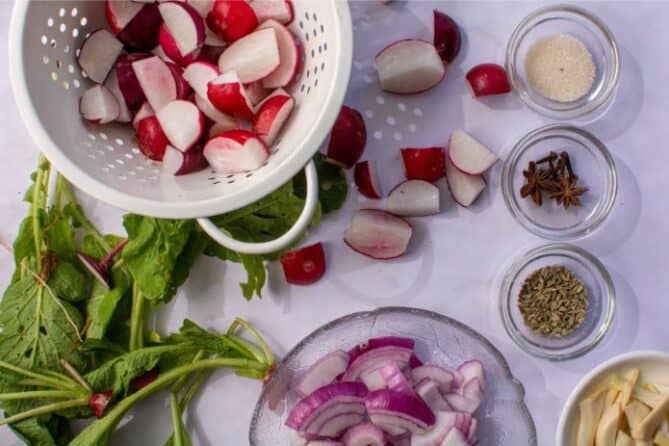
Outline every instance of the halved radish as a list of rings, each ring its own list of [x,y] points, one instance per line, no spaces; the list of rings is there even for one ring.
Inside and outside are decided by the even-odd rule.
[[[96,85],[85,92],[80,99],[80,112],[83,118],[88,121],[99,124],[105,124],[114,121],[119,117],[120,109],[118,102],[112,93],[105,87],[101,85]]]
[[[434,38],[433,39],[434,44],[442,60],[447,63],[451,63],[457,56],[460,50],[461,44],[461,34],[457,23],[449,16],[437,10],[434,10],[433,17]]]
[[[208,140],[220,134],[228,131],[237,129],[238,127],[234,120],[229,121],[231,122],[214,122],[214,124],[210,126],[208,133]]]
[[[202,134],[203,130],[204,122],[202,114],[195,104],[191,102],[183,100],[175,100],[166,105],[157,112],[156,116],[161,126],[172,146],[182,151],[186,151],[192,147],[198,140]]]
[[[132,67],[139,83],[148,101],[154,110],[159,111],[164,106],[177,98],[177,86],[172,71],[169,67],[163,60],[155,56],[132,62]]]
[[[294,107],[294,99],[286,92],[282,89],[278,89],[262,102],[258,106],[258,110],[253,122],[253,131],[256,132],[267,145],[271,145],[290,115]]]
[[[203,154],[203,150],[201,146],[195,146],[190,150],[183,152],[168,145],[163,158],[161,169],[162,173],[175,176],[179,176],[200,171],[208,167],[208,163]]]
[[[216,0],[206,19],[208,27],[226,42],[233,42],[249,34],[255,30],[258,24],[258,20],[254,11],[245,1],[235,0]]]
[[[202,46],[205,38],[205,25],[204,21],[198,12],[186,3],[171,1],[159,5],[159,11],[164,22],[161,28],[161,35],[169,36],[176,47],[176,48],[167,44],[167,48],[161,44],[166,54],[176,62],[190,56]],[[172,58],[172,54],[177,56],[177,60]]]
[[[244,87],[236,72],[232,71],[227,71],[209,82],[207,88],[207,97],[213,106],[220,111],[224,113],[244,119],[253,119],[254,115],[254,107],[246,92]]]
[[[169,59],[182,66],[185,66],[193,62],[199,58],[200,52],[199,48],[185,55],[181,53],[174,38],[167,28],[165,24],[162,24],[159,31],[159,44],[164,53]]]
[[[406,39],[392,43],[375,56],[375,64],[380,79],[381,87],[385,91],[402,94],[413,94],[428,90],[439,84],[444,77],[446,72],[445,67],[436,49],[432,43],[418,39]]]
[[[371,199],[380,199],[382,196],[379,185],[378,177],[371,161],[361,161],[356,163],[354,169],[354,182],[360,193],[364,196]]]
[[[158,45],[158,34],[162,19],[156,3],[147,3],[142,5],[139,11],[121,31],[117,33],[117,38],[122,41],[125,45],[136,50],[149,51]],[[115,0],[110,3],[117,3]]]
[[[310,285],[320,280],[325,273],[326,269],[326,261],[325,254],[322,243],[316,243],[316,244],[291,251],[284,254],[280,257],[282,268],[287,282],[294,285]]]
[[[200,14],[201,17],[206,18],[213,6],[214,0],[186,0],[187,4],[189,5]]]
[[[110,74],[104,84],[105,87],[113,94],[116,99],[119,106],[119,115],[116,119],[117,122],[127,123],[132,121],[132,115],[126,103],[122,93],[119,87],[118,78],[115,70],[112,70]]]
[[[232,130],[220,134],[209,140],[204,148],[204,154],[212,168],[214,168],[217,172],[229,174],[253,170],[261,166],[269,156],[269,150],[263,141],[254,133],[244,130]]]
[[[410,217],[425,216],[439,213],[440,209],[440,199],[439,188],[432,183],[422,180],[406,180],[395,187],[389,194],[386,204],[386,209],[390,212],[397,215]]]
[[[221,54],[218,62],[218,66],[221,72],[236,71],[241,82],[245,84],[262,79],[274,72],[280,66],[280,58],[276,33],[273,28],[264,28],[256,31],[236,41]],[[241,4],[244,2],[236,2]]]
[[[259,22],[263,22],[266,20],[275,20],[284,25],[290,24],[294,18],[294,13],[292,4],[290,0],[253,0],[250,5],[254,10]]]
[[[470,206],[478,197],[485,188],[486,183],[482,176],[478,175],[476,176],[464,174],[459,170],[449,161],[446,164],[446,178],[451,195],[458,204],[464,207]]]
[[[91,80],[97,83],[103,83],[114,65],[123,48],[123,44],[107,30],[103,29],[99,29],[90,34],[82,44],[78,59],[78,63]]]
[[[362,254],[377,259],[390,259],[402,256],[406,251],[412,235],[412,227],[406,220],[384,211],[372,209],[362,209],[356,213],[344,235],[344,240],[349,247]]]
[[[175,82],[177,95],[177,99],[185,99],[189,97],[192,91],[189,84],[183,77],[184,69],[174,63],[170,62],[165,62],[172,73]]]
[[[218,110],[211,104],[209,100],[200,96],[196,94],[195,97],[195,103],[205,116],[221,126],[229,127],[232,129],[237,127],[237,123],[234,118]]]
[[[327,150],[327,157],[328,161],[334,164],[339,165],[347,169],[353,167],[363,154],[367,139],[366,127],[362,115],[356,110],[347,106],[343,106],[333,127],[331,132]]]
[[[154,116],[155,112],[148,102],[145,101],[136,112],[132,122],[133,127],[137,130],[140,121],[147,117]]]
[[[207,97],[207,86],[209,82],[219,76],[220,74],[218,67],[208,62],[202,61],[197,61],[188,65],[185,69],[183,75],[184,78],[190,85],[197,94],[203,97]]]
[[[205,37],[205,43],[200,51],[198,59],[200,61],[205,61],[213,64],[217,64],[221,54],[222,54],[226,47],[211,43]]]
[[[428,147],[426,148],[405,148],[401,149],[401,153],[407,179],[419,179],[432,182],[436,181],[444,175],[445,171],[446,157],[444,147]]]
[[[503,94],[511,92],[511,86],[505,69],[501,65],[490,63],[486,63],[475,66],[466,73],[466,79],[472,92],[475,97]]]
[[[449,143],[448,155],[453,165],[459,170],[469,175],[480,175],[489,169],[497,160],[496,155],[473,137],[462,130],[455,130],[451,135]]]
[[[106,0],[105,5],[105,13],[107,21],[114,33],[117,34],[121,32],[140,11],[143,7],[143,4],[132,2],[128,0]]]
[[[138,146],[142,153],[150,159],[157,161],[161,161],[165,154],[169,142],[156,116],[150,116],[139,121],[137,128],[137,134]]]
[[[298,42],[290,30],[276,20],[271,19],[262,23],[259,27],[259,29],[271,28],[275,30],[279,53],[280,64],[274,71],[262,80],[263,85],[267,88],[275,88],[284,87],[290,83],[294,78],[299,68],[300,58]]]
[[[248,83],[244,85],[247,94],[251,102],[255,105],[260,103],[263,99],[267,98],[271,91],[263,86],[262,81],[255,81],[257,82]]]
[[[144,103],[146,99],[144,93],[132,67],[134,61],[140,60],[151,56],[147,54],[136,53],[130,54],[123,54],[118,58],[115,69],[118,79],[119,87],[122,93],[126,103],[130,109],[135,109]]]

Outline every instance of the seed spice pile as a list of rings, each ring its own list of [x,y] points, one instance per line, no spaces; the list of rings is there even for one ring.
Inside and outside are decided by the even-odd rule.
[[[559,264],[542,268],[532,273],[525,281],[519,294],[518,307],[528,328],[541,335],[549,337],[563,337],[572,333],[583,324],[589,305],[589,298],[587,289],[581,280],[571,271]]]
[[[530,162],[527,169],[523,171],[526,181],[519,191],[522,198],[531,198],[538,207],[543,205],[543,194],[546,193],[549,199],[553,199],[566,210],[573,206],[581,206],[581,196],[590,189],[578,185],[579,178],[574,172],[568,152],[563,151],[559,155],[555,152],[550,152],[550,154],[538,160]]]

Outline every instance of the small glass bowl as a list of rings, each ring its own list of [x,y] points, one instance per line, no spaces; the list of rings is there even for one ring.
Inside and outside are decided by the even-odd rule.
[[[502,193],[508,209],[520,224],[531,232],[546,239],[561,241],[571,240],[588,235],[594,231],[605,221],[613,207],[617,193],[617,175],[614,162],[609,152],[602,142],[586,130],[572,126],[560,124],[552,124],[532,131],[522,138],[514,147],[504,163],[502,175]],[[544,193],[543,206],[537,206],[530,197],[524,198],[520,197],[520,190],[525,183],[523,171],[527,169],[529,162],[539,160],[547,155],[552,151],[558,153],[565,150],[569,155],[574,171],[580,177],[578,184],[590,189],[580,197],[582,205],[565,209]]]
[[[499,297],[500,310],[503,323],[508,334],[523,350],[535,356],[555,361],[570,359],[583,355],[595,347],[603,338],[609,329],[615,313],[616,299],[614,287],[610,276],[599,260],[583,249],[567,244],[560,243],[547,245],[533,249],[512,264],[503,279]],[[527,277],[537,270],[550,265],[561,265],[572,271],[583,283],[587,287],[589,298],[589,306],[584,323],[573,333],[565,337],[553,338],[536,334],[526,326],[518,306],[518,297],[523,284]]]
[[[513,33],[507,46],[506,67],[512,86],[525,104],[539,113],[557,120],[569,120],[581,123],[592,122],[603,115],[612,101],[618,84],[620,69],[620,59],[618,47],[613,34],[603,22],[586,10],[568,5],[556,5],[536,11],[521,21]],[[596,69],[595,80],[589,93],[580,99],[570,102],[557,102],[545,97],[533,89],[527,78],[525,70],[525,58],[532,45],[540,39],[557,34],[568,34],[582,41],[592,54]]]

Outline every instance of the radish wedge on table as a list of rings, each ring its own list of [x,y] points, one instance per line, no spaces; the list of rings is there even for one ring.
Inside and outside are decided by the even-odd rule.
[[[389,193],[385,208],[391,213],[402,216],[411,217],[425,216],[439,213],[440,209],[440,197],[439,188],[432,183],[422,180],[406,180],[398,185]]]
[[[378,427],[372,423],[364,423],[353,427],[347,431],[342,437],[342,441],[345,446],[387,446],[385,433]]]
[[[291,96],[282,89],[279,89],[274,92],[258,105],[256,114],[253,123],[253,131],[259,135],[267,145],[272,145],[290,115],[294,107],[295,102]]]
[[[363,209],[356,213],[344,235],[345,243],[354,250],[369,257],[377,259],[390,259],[402,256],[406,251],[412,235],[412,226],[402,218],[381,210]]]
[[[112,93],[105,87],[101,85],[96,85],[85,92],[80,99],[79,107],[82,117],[87,121],[99,124],[105,124],[114,121],[119,117],[120,111],[120,107],[118,102]]]
[[[283,25],[277,21],[270,19],[261,24],[259,29],[271,28],[275,30],[280,59],[280,64],[273,72],[266,77],[262,79],[262,84],[267,88],[273,89],[287,86],[294,78],[299,68],[300,58],[300,52],[298,42],[291,32]]]
[[[280,260],[287,283],[297,285],[309,285],[318,281],[325,274],[326,266],[325,252],[321,243],[316,244],[288,252],[281,256]]]
[[[253,170],[261,166],[269,156],[269,150],[263,141],[254,133],[244,130],[232,130],[220,134],[209,140],[205,146],[204,150],[204,154],[210,164],[217,172],[229,174]]]
[[[147,58],[135,61],[131,64],[139,83],[148,101],[153,109],[157,112],[170,102],[177,99],[177,86],[172,72],[167,63],[157,56]]]
[[[161,31],[165,36],[169,36],[174,46],[168,45],[167,48],[161,44],[168,57],[172,58],[175,62],[180,63],[169,54],[178,55],[177,59],[182,59],[187,56],[200,49],[204,42],[205,34],[205,25],[204,21],[197,11],[186,3],[176,2],[167,2],[161,3],[158,7],[164,23]]]
[[[347,169],[353,167],[363,154],[367,139],[367,135],[365,123],[361,114],[356,110],[347,106],[343,106],[331,131],[327,149],[327,159],[332,163]]]
[[[450,193],[454,200],[460,205],[464,207],[470,206],[479,196],[485,188],[486,183],[482,176],[474,176],[465,174],[458,170],[450,161],[446,163],[446,178]]]
[[[126,103],[129,108],[133,110],[141,106],[146,100],[144,93],[135,73],[132,66],[133,62],[150,57],[150,54],[136,53],[131,54],[122,54],[118,59],[116,63],[115,69],[118,80],[119,87],[124,97]]]
[[[497,156],[486,147],[467,133],[462,130],[455,130],[452,134],[449,141],[448,154],[450,160],[457,169],[468,175],[480,175],[489,169],[497,160]]]
[[[260,29],[238,40],[228,47],[221,55],[218,62],[219,69],[224,73],[228,71],[235,71],[239,77],[240,81],[245,84],[263,79],[279,67],[280,63],[280,58],[276,33],[273,28]]]
[[[272,19],[284,25],[288,25],[293,21],[294,15],[293,7],[290,0],[255,0],[250,3],[251,8],[254,10],[259,22]]]
[[[342,350],[336,350],[321,358],[308,369],[296,385],[295,390],[301,397],[305,397],[319,388],[334,382],[338,376],[344,373],[348,365],[350,358],[349,354]]]
[[[208,14],[206,20],[210,29],[226,42],[233,42],[249,34],[256,29],[258,22],[255,12],[247,2],[238,0],[216,0]]]
[[[169,141],[162,128],[156,116],[149,116],[139,121],[137,128],[137,134],[138,146],[141,152],[150,159],[157,161],[162,161],[169,143]]]
[[[117,34],[117,38],[127,46],[136,50],[145,51],[149,51],[155,48],[158,44],[158,38],[159,30],[162,20],[157,4],[153,3],[145,3],[141,8]],[[114,0],[107,3],[131,3]]]
[[[119,106],[119,114],[116,120],[117,122],[128,123],[132,121],[132,115],[125,101],[125,99],[120,89],[118,82],[118,78],[115,70],[112,70],[106,80],[104,85],[112,94],[116,99]]]
[[[403,94],[414,94],[428,90],[439,84],[444,77],[446,72],[444,64],[432,43],[417,39],[407,39],[395,42],[389,45],[376,55],[375,63],[380,80],[381,88],[389,92]]]
[[[503,94],[511,92],[511,86],[506,71],[501,65],[488,63],[478,65],[469,70],[466,75],[467,82],[472,92],[475,97]]]
[[[103,29],[99,29],[90,34],[82,44],[78,58],[78,62],[80,66],[89,78],[96,83],[101,83],[105,80],[115,64],[123,48],[123,44],[107,30]]]
[[[446,160],[445,149],[442,147],[429,147],[425,148],[405,148],[401,149],[401,154],[405,171],[406,179],[417,179],[432,182],[436,181],[444,176]]]
[[[354,165],[354,182],[359,192],[364,196],[371,199],[380,199],[382,196],[380,187],[378,177],[374,168],[372,161],[360,161]]]
[[[433,24],[434,28],[434,44],[442,60],[446,63],[450,63],[458,56],[461,46],[461,34],[457,23],[449,16],[437,10],[434,10]]]
[[[198,108],[191,102],[183,100],[175,100],[164,106],[161,110],[157,112],[156,116],[161,126],[172,146],[181,151],[186,151],[192,147],[199,139],[203,131],[204,123],[202,114]]]
[[[187,151],[183,152],[168,145],[163,157],[161,169],[163,174],[179,176],[200,171],[208,167],[208,162],[204,157],[202,147],[198,146],[194,147]]]
[[[365,405],[369,416],[372,422],[391,434],[395,434],[399,432],[421,433],[426,431],[435,424],[435,418],[434,414],[424,401],[414,394],[405,393],[388,390],[377,390],[368,394],[365,400]]]
[[[243,84],[240,81],[236,72],[229,71],[222,74],[209,82],[207,88],[207,97],[212,105],[217,109],[222,112],[229,115],[248,120],[253,119],[255,113],[253,104],[247,94]]]

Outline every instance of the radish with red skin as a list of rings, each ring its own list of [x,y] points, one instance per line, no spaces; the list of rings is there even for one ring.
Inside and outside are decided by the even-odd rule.
[[[197,172],[207,168],[209,165],[203,154],[203,147],[198,145],[185,152],[183,152],[171,146],[167,146],[162,162],[161,169],[164,174],[175,176],[179,176]]]
[[[186,58],[190,57],[194,60],[197,56],[197,53],[204,43],[205,35],[205,25],[204,21],[197,11],[186,3],[172,1],[163,3],[158,6],[164,24],[161,26],[159,39],[162,47],[168,57],[178,63]]]
[[[288,93],[281,89],[274,92],[267,98],[258,105],[257,111],[253,123],[253,131],[259,135],[267,145],[271,145],[274,141],[290,115],[294,107],[294,100]]]
[[[161,48],[167,57],[176,63],[181,66],[186,66],[199,58],[201,50],[197,49],[185,55],[180,52],[176,43],[173,37],[170,33],[165,24],[162,24],[159,31],[159,42]]]
[[[136,112],[132,122],[134,129],[137,130],[140,122],[145,118],[156,115],[154,111],[148,102],[145,101]]]
[[[218,110],[211,104],[209,100],[196,94],[195,97],[195,103],[205,116],[216,123],[221,128],[225,128],[225,130],[231,130],[239,127],[237,121],[232,117]]]
[[[384,211],[371,209],[362,209],[355,214],[349,227],[344,234],[344,240],[348,246],[359,253],[375,259],[392,259],[402,256],[407,250],[412,234],[412,227],[406,220]]]
[[[113,32],[116,34],[120,33],[137,15],[143,8],[142,4],[126,0],[105,0],[105,15],[108,23]]]
[[[209,140],[204,148],[204,154],[212,168],[221,173],[230,174],[253,170],[259,167],[266,161],[269,156],[269,149],[261,139],[254,133],[244,130],[232,130],[220,134]]]
[[[208,83],[217,77],[221,74],[217,66],[204,61],[197,61],[188,65],[183,72],[183,77],[189,84],[198,96],[205,97],[207,96],[207,89]]]
[[[161,126],[157,116],[150,116],[139,121],[137,129],[137,134],[138,146],[141,152],[150,159],[157,161],[162,161],[166,151],[169,141]]]
[[[416,94],[431,89],[442,81],[446,73],[444,64],[432,43],[418,39],[405,39],[393,43],[389,45],[376,55],[375,64],[380,80],[381,88],[385,91],[401,94]]]
[[[118,102],[114,95],[105,87],[101,85],[96,85],[85,92],[80,99],[79,106],[82,117],[87,121],[98,124],[106,124],[115,120],[120,116],[120,107]]]
[[[505,94],[511,92],[511,86],[506,72],[504,68],[497,64],[487,63],[478,65],[469,70],[466,75],[466,79],[474,96],[479,97],[492,95]]]
[[[208,135],[209,139],[210,139],[220,134],[228,131],[237,129],[238,128],[234,122],[230,125],[228,125],[220,123],[214,123],[209,129]]]
[[[461,35],[460,30],[456,22],[449,16],[437,10],[434,10],[433,22],[434,32],[434,37],[433,42],[442,60],[446,63],[450,64],[458,56],[461,46]]]
[[[116,99],[119,106],[119,115],[116,119],[117,122],[127,123],[132,121],[132,115],[125,101],[125,99],[120,89],[117,75],[115,70],[112,70],[104,84],[104,85],[113,95]]]
[[[354,165],[354,182],[359,192],[364,196],[370,199],[378,199],[382,198],[381,188],[377,185],[379,184],[378,177],[374,168],[372,161],[360,161]]]
[[[432,215],[440,212],[440,197],[439,188],[432,183],[422,180],[406,180],[398,185],[389,193],[386,205],[386,210],[391,213],[406,217],[416,217]]]
[[[130,389],[136,391],[141,389],[145,387],[153,382],[158,378],[160,373],[158,367],[154,367],[154,368],[139,376],[134,378],[130,381]]]
[[[263,101],[264,99],[268,97],[271,91],[263,86],[262,81],[255,81],[244,85],[247,94],[252,104],[256,105]]]
[[[449,141],[448,154],[450,162],[459,170],[468,175],[481,175],[494,165],[497,160],[497,156],[486,147],[470,135],[462,130],[455,130],[452,134]]]
[[[299,69],[300,61],[300,48],[296,39],[290,30],[276,20],[267,20],[260,25],[259,29],[271,28],[275,30],[279,53],[280,65],[270,74],[262,79],[262,83],[265,87],[270,89],[284,87],[291,83]]]
[[[108,406],[111,401],[113,395],[113,391],[109,390],[108,391],[92,393],[89,398],[88,405],[92,411],[95,417],[99,419],[103,417],[106,410]]]
[[[288,252],[281,256],[280,260],[284,273],[287,282],[294,285],[310,285],[320,280],[325,273],[326,269],[326,261],[325,254],[322,243],[317,243],[312,245]]]
[[[267,20],[275,20],[284,25],[290,24],[294,18],[294,12],[292,2],[289,0],[255,0],[250,3],[250,5],[255,12],[259,22],[261,23]]]
[[[233,42],[253,32],[258,27],[258,20],[254,11],[245,1],[235,0],[216,0],[206,18],[208,27],[226,42]]]
[[[434,182],[444,176],[446,160],[445,149],[442,147],[428,147],[426,148],[405,148],[401,149],[401,153],[405,171],[406,178],[410,180],[415,179],[424,180],[430,182]]]
[[[280,65],[280,57],[276,32],[273,28],[260,29],[238,40],[223,51],[218,61],[219,70],[223,73],[230,71],[235,71],[239,77],[240,81],[245,84],[263,79],[274,72]]]
[[[107,30],[100,29],[93,32],[83,41],[77,61],[82,69],[93,82],[101,83],[105,80],[115,64],[123,48],[123,44]]]
[[[199,139],[202,134],[204,125],[204,119],[202,114],[195,104],[191,102],[183,100],[176,100],[171,102],[158,111],[156,116],[167,138],[176,149],[183,151],[189,150]]]
[[[243,119],[251,120],[254,116],[254,107],[247,93],[236,72],[230,71],[217,77],[209,82],[207,86],[207,98],[214,107],[223,113]]]
[[[449,160],[446,164],[446,178],[450,193],[454,200],[463,207],[467,207],[474,203],[485,188],[486,183],[482,176],[478,175],[474,176],[465,174],[458,170]]]
[[[165,62],[172,73],[175,82],[177,95],[177,99],[186,99],[191,95],[192,90],[188,82],[184,79],[183,74],[184,70],[179,66],[171,62]]]
[[[139,11],[121,31],[117,33],[116,37],[128,47],[140,51],[150,51],[158,45],[158,34],[162,19],[156,3],[147,3],[142,5]]]
[[[221,46],[212,44],[205,39],[205,43],[202,48],[199,55],[198,61],[208,62],[213,64],[217,64],[219,59],[221,55],[225,49],[225,46]]]
[[[199,13],[202,18],[206,18],[213,6],[214,0],[186,0],[186,3]]]
[[[115,69],[118,80],[119,87],[124,97],[126,104],[131,110],[135,110],[145,102],[146,98],[132,67],[132,62],[150,57],[152,56],[148,54],[136,53],[130,54],[122,54],[118,59],[116,63]]]
[[[135,61],[131,64],[139,83],[147,99],[151,106],[155,111],[159,111],[164,106],[177,98],[177,85],[172,71],[165,61],[156,56]]]
[[[343,105],[331,131],[326,154],[328,161],[344,168],[348,169],[354,166],[362,156],[367,140],[367,135],[365,123],[361,114],[357,110]]]

